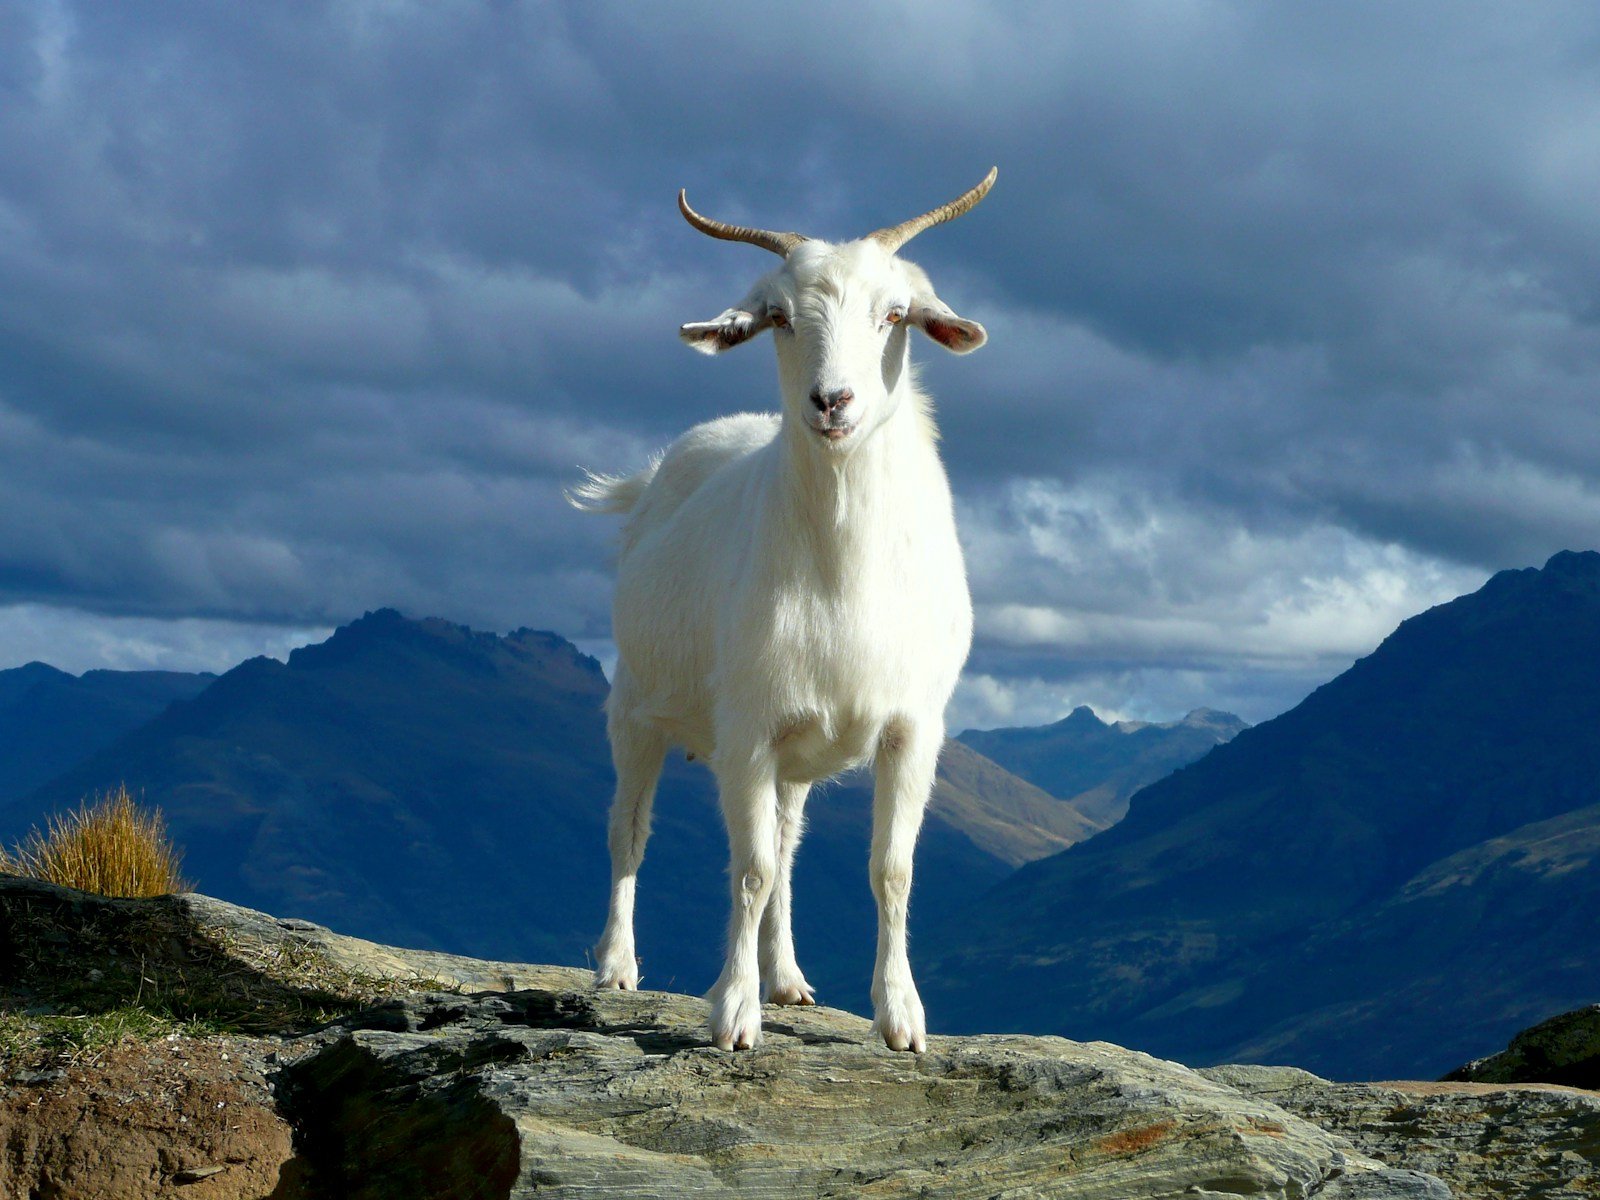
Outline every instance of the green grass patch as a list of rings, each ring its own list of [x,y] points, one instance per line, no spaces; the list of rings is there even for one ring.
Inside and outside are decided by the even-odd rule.
[[[440,988],[434,980],[402,980],[358,974],[338,968],[319,948],[289,937],[267,943],[198,924],[178,899],[112,900],[54,889],[10,886],[0,890],[0,1062],[11,1066],[80,1060],[124,1039],[152,1039],[173,1034],[293,1035],[312,1029],[398,993]]]

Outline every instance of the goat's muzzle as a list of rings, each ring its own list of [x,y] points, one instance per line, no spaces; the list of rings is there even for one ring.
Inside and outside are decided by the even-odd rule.
[[[853,389],[844,388],[826,392],[817,387],[810,394],[810,399],[819,416],[813,420],[812,426],[819,435],[832,442],[837,442],[848,436],[855,429],[855,423],[849,420],[845,411],[854,399]]]
[[[845,388],[824,392],[819,388],[814,388],[810,394],[811,401],[816,408],[830,418],[847,407],[854,399],[853,389]]]

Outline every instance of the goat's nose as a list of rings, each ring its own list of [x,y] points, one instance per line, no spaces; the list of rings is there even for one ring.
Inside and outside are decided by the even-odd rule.
[[[818,410],[826,413],[847,407],[854,398],[853,389],[845,388],[825,393],[819,388],[814,388],[810,395],[811,401]]]

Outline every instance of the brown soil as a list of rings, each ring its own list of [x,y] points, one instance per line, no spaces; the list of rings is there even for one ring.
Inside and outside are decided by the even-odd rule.
[[[176,1196],[188,1200],[262,1200],[278,1189],[280,1172],[292,1155],[290,1127],[275,1113],[261,1066],[271,1044],[242,1038],[175,1037],[148,1042],[126,1042],[75,1064],[0,1081],[0,1195],[25,1200],[131,1200]]]

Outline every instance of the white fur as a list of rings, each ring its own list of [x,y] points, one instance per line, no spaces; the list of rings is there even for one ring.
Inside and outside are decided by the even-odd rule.
[[[870,879],[879,910],[878,951],[872,991],[878,1030],[892,1049],[923,1050],[926,1026],[906,952],[906,918],[914,847],[944,736],[943,713],[970,647],[971,606],[947,478],[938,455],[930,406],[911,378],[907,329],[914,324],[959,353],[982,344],[984,331],[944,307],[921,270],[866,240],[842,244],[803,242],[734,309],[681,331],[693,347],[716,353],[771,327],[777,341],[782,413],[732,415],[691,428],[646,469],[626,479],[592,475],[575,489],[572,502],[591,511],[626,511],[614,611],[618,664],[607,715],[618,784],[609,827],[614,879],[609,917],[598,951],[597,986],[634,989],[639,981],[632,922],[634,890],[663,754],[674,744],[707,761],[717,780],[730,840],[732,909],[725,968],[711,992],[711,1037],[723,1049],[758,1045],[762,983],[769,1003],[815,1002],[795,958],[789,920],[789,875],[809,785],[860,763],[876,764]],[[812,390],[824,395],[850,389],[855,398],[831,412],[818,409]]]

